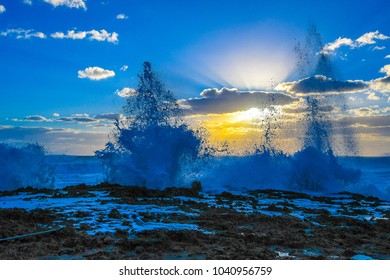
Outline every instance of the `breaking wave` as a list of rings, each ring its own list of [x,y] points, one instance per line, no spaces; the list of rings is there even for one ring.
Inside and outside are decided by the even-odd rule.
[[[54,168],[48,163],[43,146],[36,144],[30,144],[20,147],[14,147],[4,143],[0,143],[0,190],[9,190],[29,186],[39,188],[52,188],[54,185],[55,176],[54,175]]]

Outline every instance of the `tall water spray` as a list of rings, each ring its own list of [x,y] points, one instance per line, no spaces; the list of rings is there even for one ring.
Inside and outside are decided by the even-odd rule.
[[[345,95],[337,91],[337,87],[333,84],[340,84],[335,79],[334,71],[330,59],[323,51],[323,46],[321,37],[314,25],[310,25],[306,41],[304,45],[298,45],[295,49],[297,56],[297,69],[301,79],[305,79],[302,83],[310,83],[310,90],[306,92],[306,96],[305,100],[307,109],[303,124],[304,138],[302,150],[298,151],[293,158],[293,165],[290,184],[295,188],[302,190],[320,191],[325,190],[329,191],[334,190],[340,190],[344,185],[358,181],[360,176],[360,171],[349,168],[341,165],[335,156],[335,152],[344,155],[357,155],[357,149],[356,140],[352,130],[344,127],[338,131],[339,137],[336,137],[336,133],[334,129],[334,120],[337,119],[334,112],[338,103],[337,109],[343,114],[347,109]],[[333,85],[334,89],[329,85]]]
[[[115,130],[112,136],[113,140],[106,144],[105,149],[96,152],[97,157],[101,160],[105,169],[106,181],[126,185],[139,185],[154,188],[163,188],[179,184],[179,178],[183,178],[183,169],[190,174],[188,167],[199,156],[203,140],[200,136],[198,131],[193,131],[183,122],[181,110],[172,92],[166,89],[164,85],[153,71],[149,62],[145,62],[142,71],[138,76],[139,84],[133,95],[128,97],[124,109],[126,120],[117,120]]]

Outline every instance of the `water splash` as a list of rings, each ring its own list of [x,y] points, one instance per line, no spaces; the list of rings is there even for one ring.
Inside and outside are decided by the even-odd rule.
[[[311,90],[317,94],[308,95],[306,98],[307,113],[302,123],[305,127],[304,143],[301,151],[298,151],[293,158],[290,185],[300,190],[321,191],[339,190],[347,184],[356,183],[360,177],[360,171],[349,168],[340,164],[334,154],[336,150],[339,154],[350,155],[357,155],[357,142],[352,130],[347,128],[338,131],[339,139],[336,139],[336,134],[334,128],[334,121],[337,117],[333,110],[321,110],[330,105],[332,109],[336,103],[342,115],[347,109],[345,95],[340,93],[328,94],[325,88],[319,86]],[[328,56],[322,52],[323,46],[321,37],[315,25],[310,25],[306,43],[303,48],[299,44],[295,49],[297,53],[299,74],[304,74],[312,77],[335,78],[332,64]],[[320,83],[323,80],[317,79]],[[348,162],[344,161],[344,165]]]
[[[117,121],[112,142],[107,143],[105,149],[96,152],[97,157],[102,161],[106,176],[106,181],[126,185],[138,185],[156,188],[169,187],[178,183],[179,178],[183,178],[183,168],[189,172],[188,167],[199,156],[204,138],[200,137],[201,130],[195,131],[190,129],[184,122],[181,116],[181,111],[172,92],[166,90],[164,85],[153,71],[149,62],[144,62],[143,70],[139,75],[139,84],[134,96],[128,97],[124,110],[127,115],[126,121],[122,122]]]
[[[54,168],[48,163],[43,146],[36,144],[30,144],[20,147],[14,147],[4,143],[0,143],[0,190],[9,190],[29,186],[39,188],[52,188],[54,185]]]
[[[305,97],[306,113],[302,120],[294,124],[297,130],[302,132],[302,147],[292,155],[287,155],[276,145],[277,139],[283,129],[280,119],[280,114],[275,114],[273,100],[269,100],[270,114],[259,122],[259,129],[262,133],[259,138],[259,143],[252,152],[242,157],[227,157],[214,160],[211,169],[205,172],[203,180],[214,186],[218,185],[223,188],[238,189],[266,188],[289,189],[301,191],[330,192],[343,190],[357,183],[360,178],[360,171],[349,166],[348,161],[344,159],[342,164],[334,154],[357,155],[356,141],[352,130],[345,128],[337,131],[337,138],[334,126],[334,121],[337,117],[334,108],[337,103],[339,112],[344,113],[347,107],[344,94],[327,94],[326,89],[320,86],[313,89],[314,94],[309,94]],[[311,24],[305,43],[296,45],[297,63],[297,74],[300,79],[311,77],[335,78],[332,64],[329,58],[321,52],[323,46],[321,37],[315,26]],[[219,174],[216,179],[214,174]]]

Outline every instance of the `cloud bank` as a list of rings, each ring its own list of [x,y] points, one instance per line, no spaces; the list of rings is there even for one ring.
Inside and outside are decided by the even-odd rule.
[[[322,94],[330,94],[349,93],[362,91],[368,88],[366,83],[362,81],[339,81],[331,79],[321,75],[317,75],[312,77],[306,78],[298,81],[282,83],[277,86],[275,90],[287,91],[287,92],[299,95]]]
[[[57,113],[53,113],[52,118],[47,118],[41,115],[33,115],[27,116],[22,119],[14,118],[10,119],[11,121],[18,122],[60,122],[75,123],[82,124],[97,123],[101,123],[112,122],[116,120],[120,120],[126,118],[122,114],[118,113],[114,113],[110,112],[111,113],[104,113],[91,116],[85,113],[79,114],[73,114],[69,116],[61,116]]]
[[[264,108],[270,105],[286,105],[295,102],[297,99],[281,93],[271,93],[259,91],[240,91],[235,88],[223,88],[219,90],[215,88],[207,89],[202,91],[199,98],[195,98],[184,100],[180,100],[179,103],[186,114],[209,114],[216,113],[214,114],[227,113],[241,111],[245,111],[255,107],[260,108]]]
[[[104,113],[106,114],[101,114],[94,116],[94,119],[98,120],[102,120],[113,121],[122,119],[126,118],[121,114],[115,113]]]
[[[83,131],[74,129],[64,128],[36,127],[2,126],[0,124],[0,142],[15,143],[27,143],[38,142],[44,145],[48,152],[54,154],[62,154],[85,155],[93,155],[95,150],[102,148],[107,141],[107,132],[99,131]]]

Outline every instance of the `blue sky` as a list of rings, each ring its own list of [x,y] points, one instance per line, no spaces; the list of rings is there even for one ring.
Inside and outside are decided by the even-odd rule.
[[[362,133],[363,155],[381,155],[390,153],[389,129],[382,130],[390,124],[389,115],[388,83],[373,84],[373,80],[390,75],[385,67],[390,63],[390,39],[390,6],[387,1],[238,1],[177,1],[87,0],[0,0],[0,92],[2,100],[0,104],[0,141],[19,143],[38,141],[43,142],[51,153],[88,154],[104,145],[114,117],[118,117],[125,98],[118,96],[123,89],[137,87],[136,76],[145,60],[149,60],[170,89],[174,91],[177,98],[185,100],[201,99],[200,93],[207,88],[236,88],[240,91],[268,91],[287,82],[297,82],[294,46],[298,41],[304,41],[309,23],[314,22],[321,36],[329,58],[333,63],[337,80],[362,80],[368,85],[364,91],[360,90],[349,95],[349,118],[367,118],[362,125],[367,129],[368,117],[382,117],[382,123],[370,128],[382,129]],[[222,95],[218,95],[221,100],[218,106],[218,113],[236,113],[225,109]],[[295,94],[286,87],[279,86],[287,94]],[[237,112],[246,111],[246,108],[236,108]],[[215,113],[208,110],[206,115]]]

